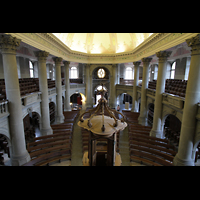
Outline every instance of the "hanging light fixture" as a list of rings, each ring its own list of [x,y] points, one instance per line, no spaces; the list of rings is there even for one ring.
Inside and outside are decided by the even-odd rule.
[[[80,116],[78,124],[79,126],[84,128],[94,133],[95,134],[101,135],[108,136],[112,135],[113,133],[124,129],[127,125],[127,123],[125,121],[125,117],[122,113],[110,108],[107,104],[107,101],[105,97],[104,96],[107,91],[107,90],[103,88],[103,83],[102,85],[102,89],[96,91],[101,94],[101,98],[98,101],[98,106],[85,112]],[[119,120],[117,119],[114,113],[120,114],[123,117]],[[86,113],[90,113],[90,117],[85,119],[83,117]],[[105,114],[105,113],[108,115],[107,117]]]

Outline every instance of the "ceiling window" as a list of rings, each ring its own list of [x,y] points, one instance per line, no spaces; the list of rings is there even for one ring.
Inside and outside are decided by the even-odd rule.
[[[77,73],[77,67],[71,67],[71,77],[69,78],[78,78]]]

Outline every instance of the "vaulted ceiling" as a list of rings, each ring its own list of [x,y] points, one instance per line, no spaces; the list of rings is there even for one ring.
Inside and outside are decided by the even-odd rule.
[[[52,33],[72,50],[85,53],[92,54],[110,54],[124,52],[130,52],[140,44],[152,34],[153,33]]]

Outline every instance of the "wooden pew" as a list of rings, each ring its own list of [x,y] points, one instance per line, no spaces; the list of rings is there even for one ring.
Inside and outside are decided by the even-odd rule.
[[[39,157],[28,162],[21,166],[40,166],[49,165],[49,163],[57,161],[61,162],[60,161],[63,159],[71,159],[71,151],[68,149],[64,149],[66,150],[59,151],[48,153],[44,155],[40,156]]]
[[[133,141],[133,139],[130,143],[130,147],[131,149],[133,145],[136,145],[146,147],[151,148],[155,150],[161,151],[173,156],[174,156],[178,153],[176,151],[169,149],[168,149],[164,147],[157,146],[150,144],[142,142],[137,141]]]
[[[151,161],[157,162],[159,164],[166,166],[173,166],[173,164],[163,159],[148,153],[143,152],[135,150],[130,150],[130,152],[131,156],[140,157],[147,159]]]

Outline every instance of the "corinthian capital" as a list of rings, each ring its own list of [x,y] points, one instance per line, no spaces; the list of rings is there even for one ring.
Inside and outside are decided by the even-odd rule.
[[[0,48],[3,54],[4,53],[16,53],[16,48],[20,45],[21,41],[21,39],[17,39],[16,37],[12,37],[11,35],[0,35]]]
[[[53,59],[56,65],[57,64],[61,64],[61,63],[63,59],[64,58],[58,57],[53,57]]]
[[[193,49],[191,50],[192,54],[190,55],[196,55],[200,54],[200,34],[196,35],[196,36],[186,40],[187,45]]]
[[[63,63],[65,66],[69,66],[70,62],[71,61],[65,61]]]
[[[152,58],[150,58],[146,57],[148,58],[143,58],[141,59],[143,63],[147,63],[151,62]]]
[[[133,62],[134,66],[139,66],[141,63],[142,62]]]
[[[34,53],[36,57],[37,57],[39,62],[46,62],[46,58],[49,56],[49,52],[43,51],[35,51]]]
[[[159,51],[161,52],[157,52],[156,55],[159,59],[159,62],[166,62],[168,57],[171,55],[172,51]]]

